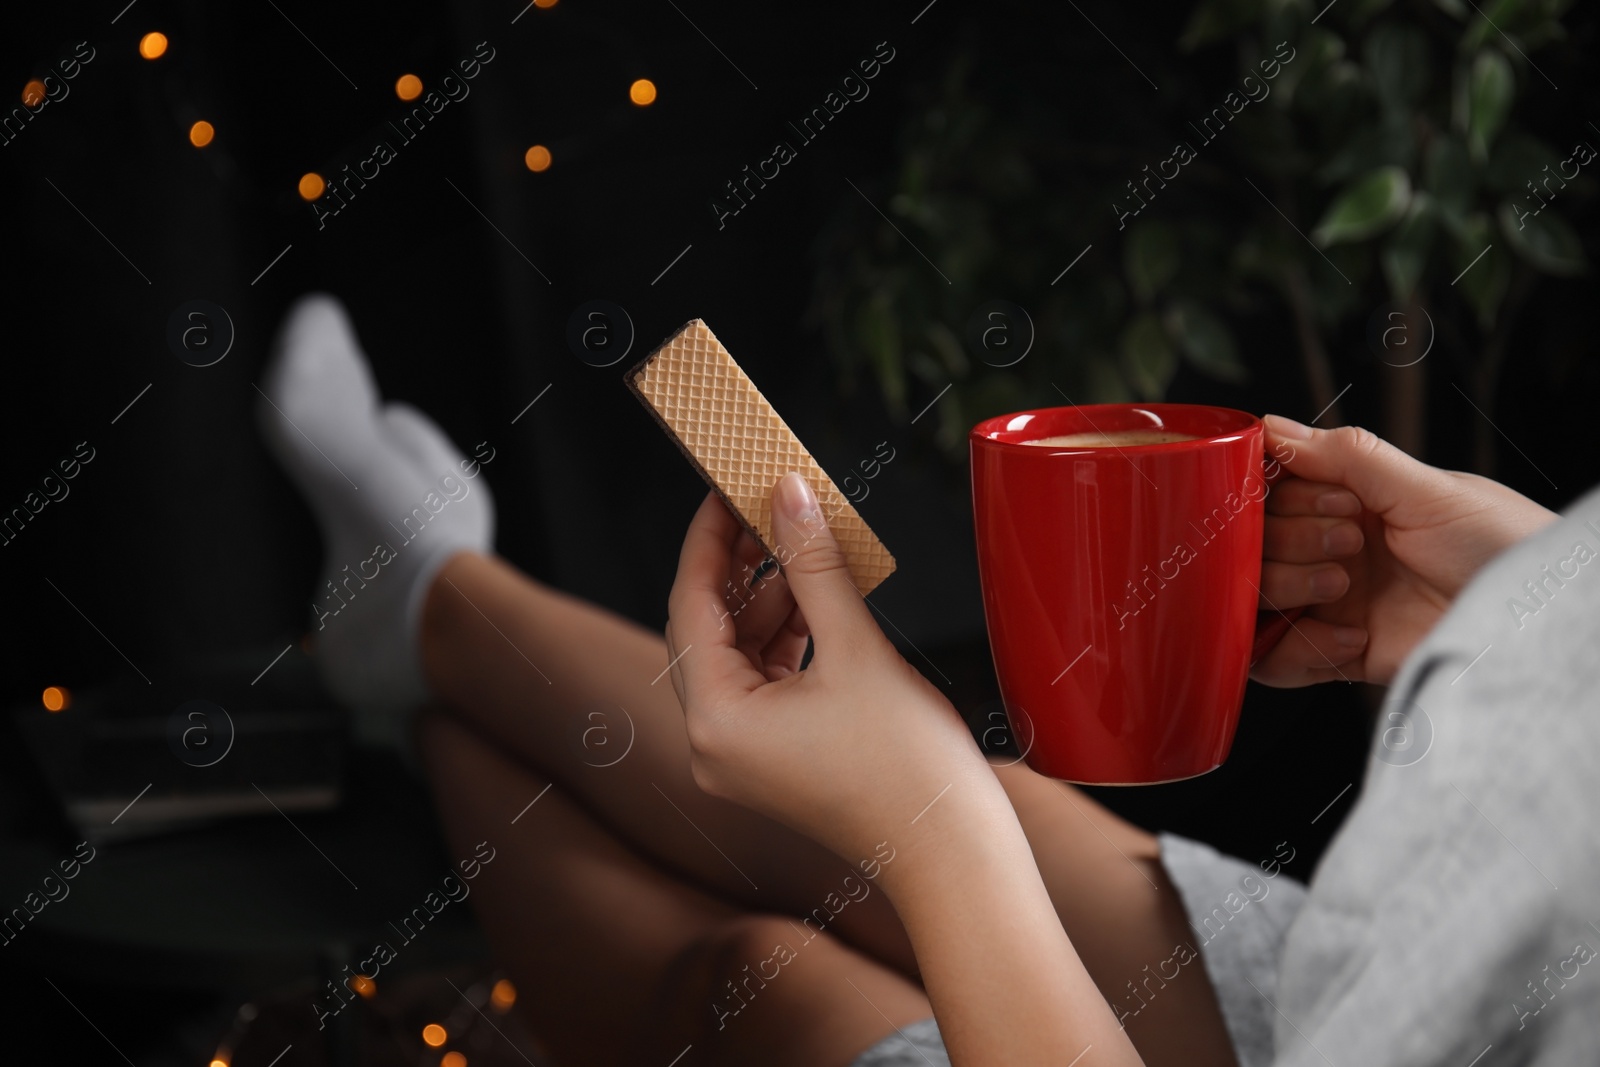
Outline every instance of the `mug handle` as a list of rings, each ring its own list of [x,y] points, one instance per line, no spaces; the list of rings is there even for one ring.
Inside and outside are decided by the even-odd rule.
[[[1296,607],[1285,611],[1269,609],[1259,610],[1249,664],[1252,668],[1278,644],[1304,611],[1305,607]],[[1269,489],[1288,474],[1281,464],[1274,463],[1276,470],[1268,471],[1266,457],[1263,457],[1263,477]]]

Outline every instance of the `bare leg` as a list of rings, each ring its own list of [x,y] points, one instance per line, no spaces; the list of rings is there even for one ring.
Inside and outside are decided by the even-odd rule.
[[[692,779],[683,715],[665,671],[668,659],[662,637],[590,604],[540,585],[500,560],[463,552],[444,566],[428,594],[422,624],[423,667],[431,687],[455,714],[528,767],[551,779],[615,835],[652,862],[747,909],[803,915],[817,907],[855,870],[812,841],[760,816],[702,793]],[[876,893],[842,911],[834,928],[843,938],[908,973],[915,971],[909,944],[885,896]]]
[[[462,719],[522,763],[549,778],[626,844],[660,866],[746,908],[802,915],[821,904],[849,869],[816,844],[741,808],[704,796],[693,783],[681,710],[662,672],[669,660],[662,637],[591,605],[541,586],[499,560],[463,553],[445,567],[429,594],[423,622],[423,664],[431,686]],[[1191,935],[1180,899],[1160,866],[1155,837],[1115,816],[1074,788],[1043,778],[1021,764],[996,770],[1018,813],[1061,921],[1103,993],[1116,1005],[1128,998],[1127,982],[1141,983]],[[1128,1031],[1149,1064],[1231,1064],[1233,1054],[1204,968],[1193,962],[1160,989],[1160,1002],[1129,1020]],[[900,921],[880,893],[858,905],[849,905],[831,927],[842,939],[909,976],[916,970]],[[633,727],[633,748],[613,766],[594,766],[616,758],[574,740],[593,727],[588,711],[612,709],[605,728],[620,753],[629,731],[617,707],[625,708]]]
[[[429,713],[419,723],[419,740],[452,852],[465,857],[483,840],[496,850],[472,884],[472,902],[519,989],[518,1004],[533,1031],[562,1064],[700,1064],[843,1065],[899,1027],[932,1015],[926,998],[913,982],[848,948],[827,933],[809,935],[785,918],[741,912],[682,883],[646,862],[593,820],[558,787],[516,763],[454,719]],[[512,827],[509,818],[533,796],[541,797]]]
[[[1103,994],[1125,1019],[1126,1031],[1147,1064],[1233,1065],[1236,1061],[1213,990],[1199,958],[1180,966],[1172,961],[1178,944],[1199,950],[1180,898],[1159,860],[1159,843],[1153,835],[1121,819],[1072,786],[1044,777],[1019,763],[995,766],[1026,834],[1055,908],[1078,954]]]

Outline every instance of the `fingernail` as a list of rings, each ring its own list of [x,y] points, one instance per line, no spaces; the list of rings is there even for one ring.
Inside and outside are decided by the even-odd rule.
[[[1325,532],[1323,547],[1325,555],[1331,558],[1340,558],[1355,554],[1362,546],[1364,540],[1360,528],[1350,523],[1341,523],[1331,527]]]
[[[1312,594],[1320,599],[1332,599],[1342,594],[1346,585],[1346,579],[1341,568],[1330,566],[1317,571],[1312,575],[1310,583]]]
[[[796,472],[789,472],[780,481],[778,491],[778,502],[788,517],[795,522],[819,521],[823,518],[814,492],[802,476]]]
[[[1327,492],[1317,498],[1316,509],[1319,514],[1331,517],[1353,517],[1361,512],[1361,503],[1354,494],[1341,490]]]
[[[1281,437],[1292,439],[1309,439],[1313,432],[1312,428],[1288,418],[1276,415],[1267,415],[1264,420],[1268,429]]]
[[[1356,627],[1341,626],[1334,629],[1334,638],[1340,646],[1348,648],[1356,648],[1366,644],[1368,633],[1363,629]]]

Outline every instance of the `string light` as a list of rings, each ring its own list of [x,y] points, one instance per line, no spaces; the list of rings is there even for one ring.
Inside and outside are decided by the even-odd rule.
[[[493,985],[491,993],[491,1002],[496,1009],[503,1012],[512,1007],[515,1002],[517,994],[516,988],[509,979],[500,979]]]
[[[208,121],[200,120],[192,125],[189,132],[189,138],[192,145],[202,148],[210,144],[215,135],[214,127]]]
[[[371,979],[363,975],[357,975],[349,982],[355,991],[365,999],[370,999],[376,995],[377,989],[375,982]]]
[[[22,101],[27,107],[33,108],[46,98],[46,88],[41,80],[34,79],[28,81],[23,88]]]
[[[536,6],[542,9],[547,9],[556,6],[557,0],[533,0]]]
[[[545,171],[552,165],[552,155],[549,149],[542,145],[536,144],[529,148],[525,154],[525,164],[530,171],[537,173]]]
[[[70,706],[70,694],[64,687],[51,686],[44,689],[42,696],[42,704],[50,713],[60,712]]]
[[[168,47],[168,38],[161,32],[151,32],[146,34],[141,38],[138,46],[140,55],[147,60],[154,60],[163,56]]]
[[[400,76],[395,85],[395,93],[401,101],[410,101],[415,99],[423,93],[423,84],[420,78],[410,73]]]
[[[447,1039],[448,1035],[444,1027],[435,1023],[429,1023],[422,1029],[422,1040],[431,1047],[440,1047]]]
[[[300,196],[307,201],[314,201],[322,195],[326,187],[324,179],[318,174],[314,172],[308,172],[299,179],[297,188]]]
[[[210,1061],[209,1067],[230,1067],[229,1062],[219,1057]]]
[[[458,1051],[451,1051],[444,1054],[440,1061],[440,1067],[467,1067],[468,1062],[465,1056]],[[554,0],[549,0],[552,4]]]
[[[657,96],[656,86],[648,79],[641,78],[632,83],[629,90],[630,100],[635,104],[641,106],[647,106],[653,103]]]

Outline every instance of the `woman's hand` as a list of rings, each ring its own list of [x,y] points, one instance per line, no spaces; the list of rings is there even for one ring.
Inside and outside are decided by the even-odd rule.
[[[784,574],[747,582],[762,553],[715,494],[708,495],[689,527],[670,599],[667,630],[672,679],[686,715],[694,778],[704,790],[767,815],[825,844],[848,862],[858,862],[952,783],[1004,798],[967,727],[946,699],[898,654],[871,616],[811,490],[798,474],[789,474],[774,488],[775,554]],[[816,648],[807,669],[799,670],[809,635]]]
[[[1264,610],[1310,606],[1275,648],[1256,665],[1251,676],[1265,684],[1288,687],[1341,679],[1389,684],[1401,664],[1481,567],[1507,547],[1556,519],[1555,514],[1498,483],[1476,475],[1441,470],[1422,464],[1369,432],[1352,426],[1320,431],[1278,416],[1266,417],[1266,447],[1293,476],[1274,486],[1268,499],[1261,591]]]
[[[685,711],[695,779],[702,789],[754,809],[809,835],[854,864],[888,846],[880,883],[904,922],[953,1063],[1061,1064],[1064,1051],[1093,1047],[1096,1065],[1133,1067],[1139,1058],[1067,939],[1008,798],[953,707],[893,649],[872,618],[810,490],[798,475],[788,474],[774,492],[778,544],[772,547],[786,574],[746,585],[743,577],[762,555],[715,495],[709,495],[690,525],[671,598],[667,636],[674,684]],[[815,648],[806,670],[799,670],[808,632]]]

